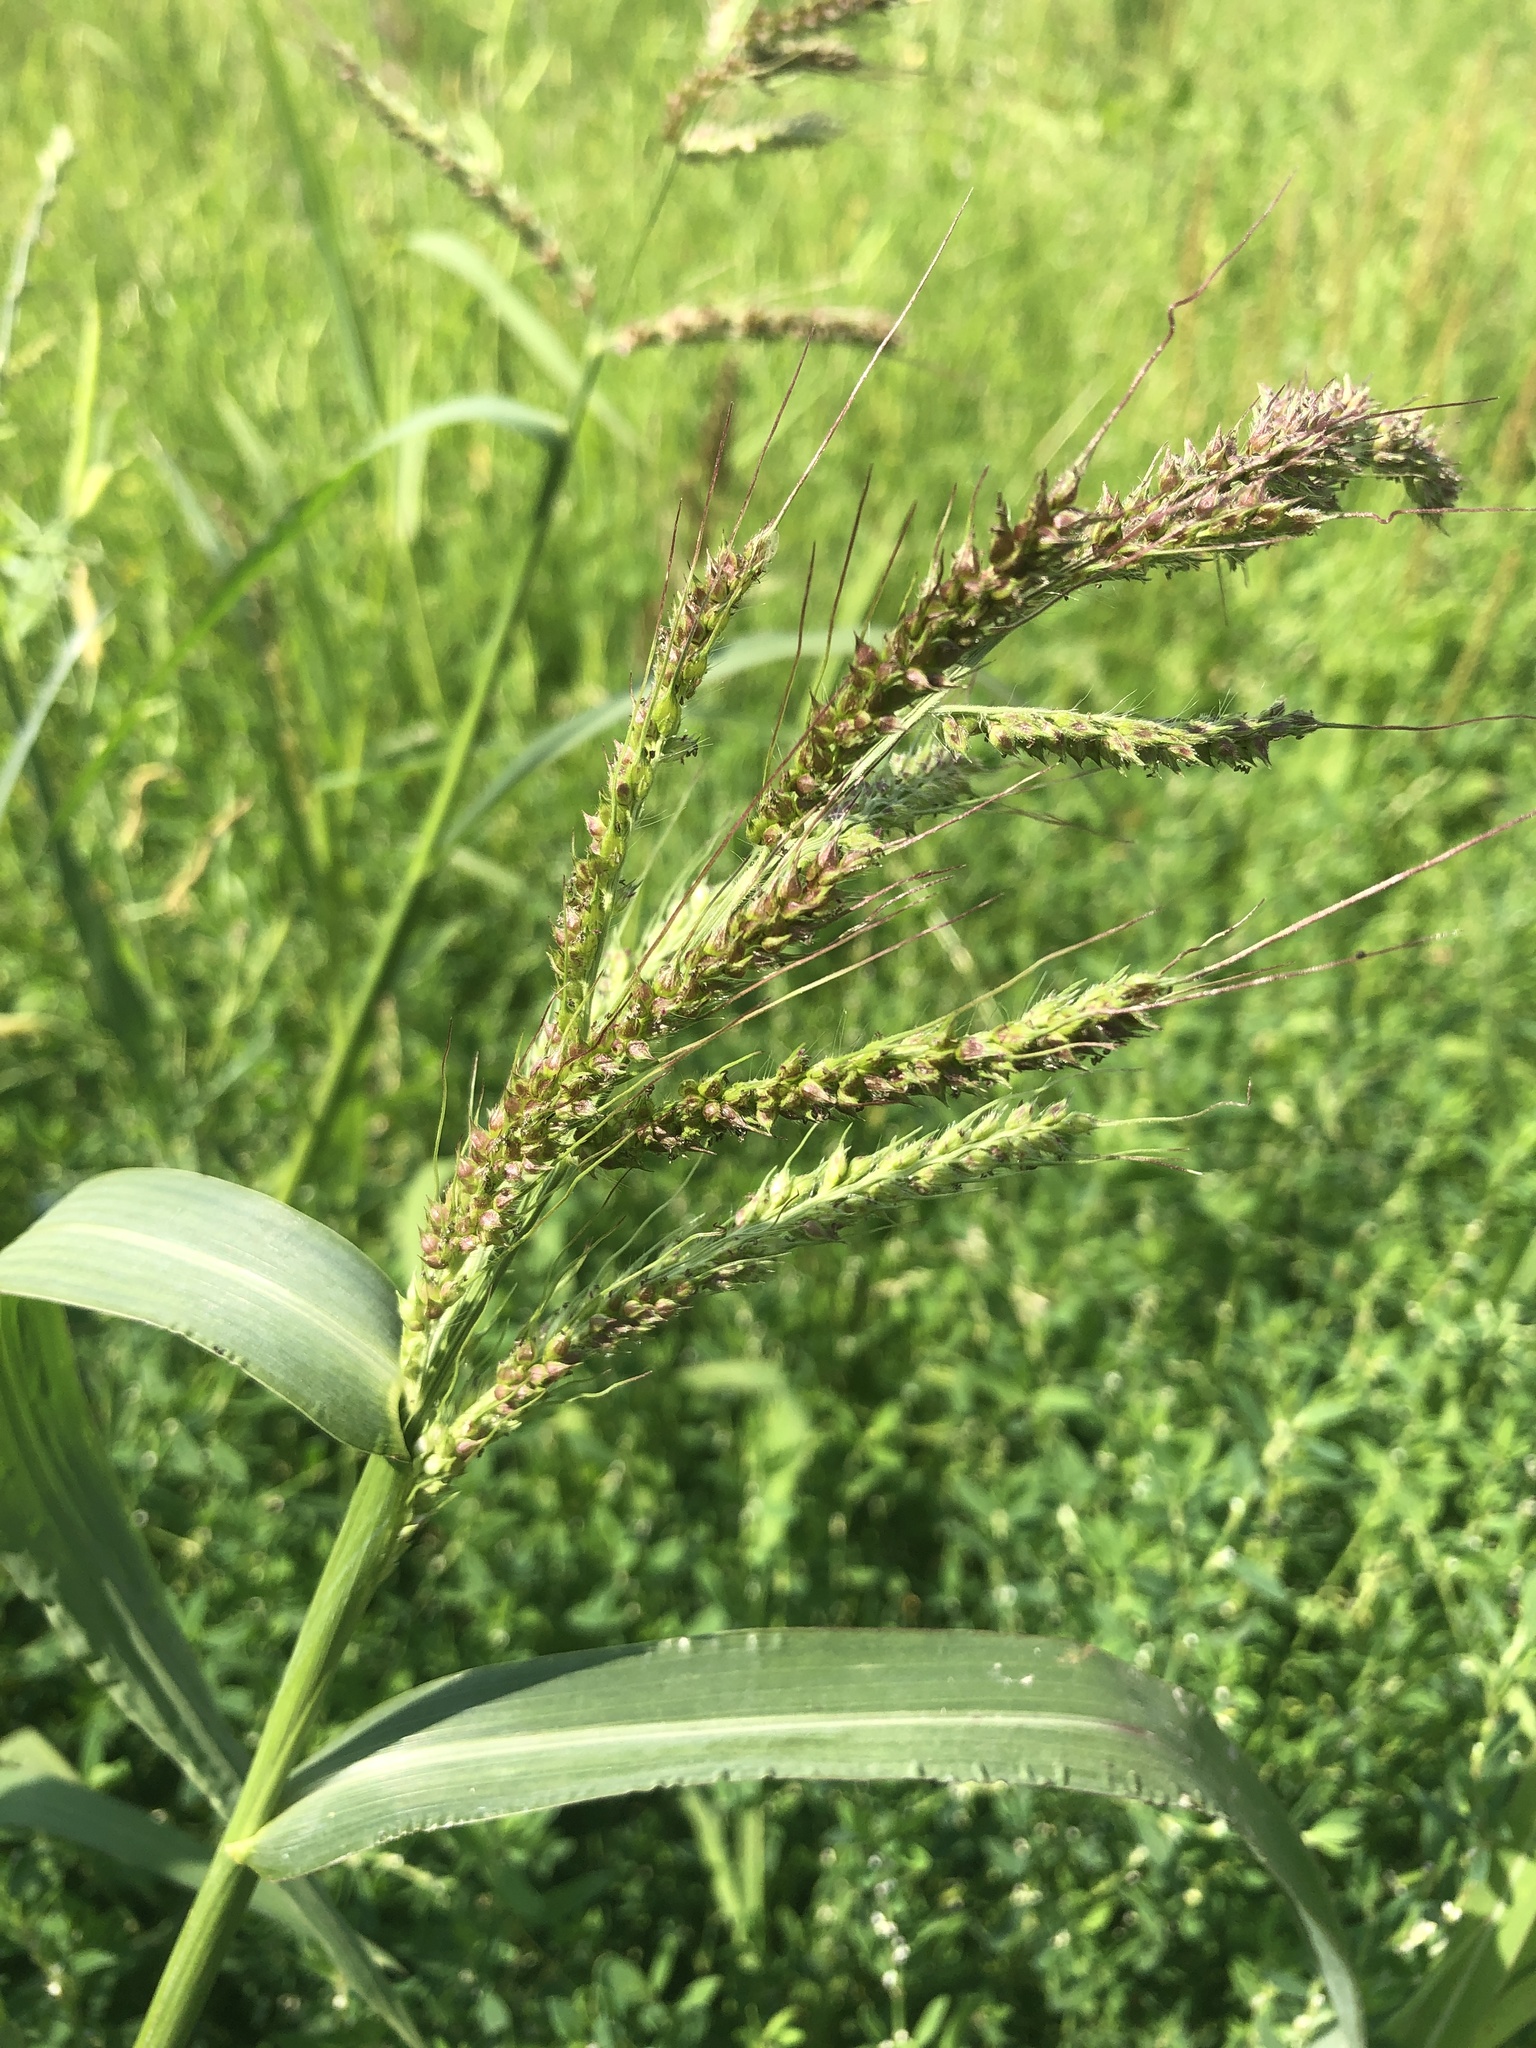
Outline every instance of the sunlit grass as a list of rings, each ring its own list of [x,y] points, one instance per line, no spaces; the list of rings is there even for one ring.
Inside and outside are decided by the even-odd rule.
[[[1197,1180],[1128,1165],[971,1203],[961,1224],[891,1229],[654,1348],[652,1377],[561,1416],[471,1487],[381,1602],[380,1643],[336,1711],[476,1657],[763,1621],[966,1622],[1088,1636],[1216,1699],[1304,1823],[1320,1821],[1378,1995],[1410,1981],[1390,1946],[1452,1893],[1527,1737],[1522,1664],[1500,1665],[1528,1571],[1532,1260],[1531,915],[1518,836],[1359,919],[1351,943],[1448,933],[1428,948],[1187,1018],[1082,1098],[1109,1115],[1253,1102],[1185,1134]],[[77,669],[41,741],[60,795],[122,734],[71,825],[156,1019],[148,1084],[99,1020],[34,796],[18,789],[0,848],[0,1238],[83,1171],[159,1159],[258,1180],[278,1168],[423,810],[538,481],[535,447],[471,425],[378,464],[190,661],[156,678],[221,567],[373,432],[243,11],[195,4],[0,16],[0,172],[6,248],[56,120],[78,141],[19,319],[0,452],[4,495],[42,523],[58,510],[93,302],[102,338],[85,458],[114,468],[76,530],[91,594],[117,605],[98,673]],[[794,628],[813,535],[820,633],[864,472],[873,476],[843,618],[859,614],[913,498],[922,535],[986,459],[1011,496],[1070,455],[1161,329],[1162,315],[1292,177],[1271,224],[1197,309],[1100,465],[1125,482],[1159,439],[1234,420],[1261,381],[1351,371],[1384,400],[1488,398],[1445,424],[1476,500],[1528,500],[1534,360],[1529,19],[1492,6],[1160,6],[932,3],[874,29],[875,78],[795,88],[850,126],[833,149],[682,170],[624,304],[606,302],[661,181],[660,110],[700,40],[693,8],[344,10],[332,26],[484,141],[599,279],[599,313],[616,322],[684,303],[900,305],[969,193],[946,259],[810,487],[749,627]],[[767,1802],[769,1937],[750,1968],[718,1914],[686,1816],[663,1806],[511,1825],[354,1873],[363,1921],[418,1969],[452,2040],[516,2039],[753,2041],[788,2007],[813,2042],[879,2041],[945,1997],[934,2040],[1201,2043],[1278,2040],[1307,1993],[1302,1946],[1228,1843],[1037,1799],[780,1792]],[[1321,735],[1245,787],[1093,777],[1063,797],[1064,825],[978,820],[967,869],[945,882],[951,959],[979,987],[1124,916],[1160,914],[1110,950],[1152,966],[1264,900],[1277,924],[1525,805],[1530,745],[1509,725],[1434,737]],[[997,697],[1165,714],[1288,700],[1326,717],[1410,721],[1526,706],[1530,612],[1524,520],[1331,534],[1241,580],[1099,593],[1030,629],[988,678]],[[518,784],[437,879],[332,1139],[329,1217],[387,1257],[418,1209],[445,1075],[454,1132],[476,1058],[496,1076],[526,1029],[593,742]],[[675,507],[701,503],[729,385],[736,405],[722,504],[737,502],[799,351],[650,350],[606,366],[600,388],[634,438],[590,427],[474,767],[482,786],[548,724],[624,688],[649,639]],[[114,1338],[95,1383],[132,1489],[237,1719],[262,1698],[339,1507],[335,1455],[202,1361]],[[466,390],[561,409],[567,396],[463,283],[410,248],[422,229],[467,236],[578,351],[581,321],[537,269],[366,120],[291,24],[280,37],[300,119],[330,169],[386,419]],[[170,1901],[118,1890],[82,1859],[34,1846],[13,1852],[0,1984],[25,2039],[121,2041],[168,1940]],[[6,1709],[147,1807],[172,1795],[166,1768],[88,1695],[19,1601],[7,1608]],[[718,685],[674,844],[751,789],[783,669]],[[370,2037],[320,1992],[285,2010],[283,1962],[250,1945],[222,1983],[208,2039]],[[807,361],[759,488],[778,503],[862,360],[830,350]],[[835,990],[848,1030],[925,1015],[915,948]],[[880,1911],[911,1945],[894,2009]],[[54,649],[43,628],[20,649],[29,694]],[[293,778],[315,826],[306,864],[288,820]],[[714,2003],[677,2009],[689,1979],[715,1974]]]

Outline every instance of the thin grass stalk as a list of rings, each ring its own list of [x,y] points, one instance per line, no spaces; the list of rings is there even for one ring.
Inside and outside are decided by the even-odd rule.
[[[412,851],[381,924],[361,982],[334,1031],[325,1067],[313,1091],[306,1120],[270,1188],[280,1201],[291,1202],[327,1137],[362,1048],[375,1006],[389,985],[425,889],[439,863],[445,832],[455,810],[507,643],[523,620],[550,531],[554,511],[601,366],[601,356],[591,355],[568,411],[565,438],[548,453],[528,545],[520,567],[507,584],[495,618],[481,648],[467,700],[459,716],[429,809],[418,830]]]
[[[365,1465],[293,1648],[238,1799],[179,1934],[136,2038],[135,2048],[182,2048],[189,2041],[231,1938],[254,1889],[257,1877],[230,1852],[276,1812],[288,1774],[311,1732],[330,1679],[392,1557],[406,1519],[412,1473],[375,1456]]]
[[[68,127],[56,126],[47,145],[37,158],[39,181],[32,203],[18,235],[3,295],[0,299],[0,384],[3,380],[9,363],[17,313],[25,290],[31,256],[41,235],[45,218],[58,193],[62,171],[74,152],[74,140]]]

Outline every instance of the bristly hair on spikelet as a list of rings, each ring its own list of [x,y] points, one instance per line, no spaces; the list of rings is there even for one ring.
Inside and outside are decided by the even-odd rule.
[[[424,1500],[580,1363],[666,1324],[708,1294],[758,1279],[797,1246],[906,1201],[1065,1161],[1095,1128],[1091,1115],[1010,1091],[1043,1075],[1090,1068],[1151,1030],[1167,1007],[1242,984],[1162,970],[1039,992],[1014,1018],[978,1025],[959,1010],[839,1051],[802,1046],[756,1077],[730,1059],[700,1077],[676,1074],[727,1027],[697,1028],[783,977],[786,968],[884,922],[923,893],[922,875],[877,885],[881,864],[998,795],[977,783],[987,756],[1033,762],[1029,783],[1056,769],[1248,770],[1269,763],[1271,748],[1321,729],[1307,710],[1162,718],[959,702],[975,665],[1006,636],[1081,589],[1246,557],[1343,517],[1342,491],[1358,478],[1388,478],[1429,516],[1454,504],[1460,480],[1417,412],[1377,412],[1364,389],[1345,381],[1262,392],[1243,430],[1158,456],[1132,491],[1078,507],[1082,465],[1039,489],[1021,518],[1000,504],[986,549],[969,532],[947,562],[940,557],[877,651],[863,641],[741,820],[633,939],[627,935],[628,861],[660,773],[692,748],[683,722],[719,642],[762,577],[777,540],[777,524],[694,562],[668,607],[565,889],[552,934],[553,993],[543,1021],[501,1094],[472,1126],[421,1236],[421,1262],[403,1304],[407,1377],[416,1403]],[[594,1171],[646,1169],[723,1145],[968,1096],[989,1099],[945,1129],[928,1126],[854,1154],[843,1144],[801,1173],[775,1172],[725,1219],[663,1237],[622,1273],[587,1276],[579,1266],[493,1369],[468,1370],[468,1341],[525,1239],[554,1201]]]
[[[1460,479],[1418,414],[1374,412],[1367,390],[1341,378],[1325,386],[1262,390],[1242,436],[1219,430],[1202,450],[1161,451],[1134,490],[1124,498],[1106,488],[1092,511],[1077,505],[1080,475],[1072,470],[1050,487],[1043,478],[1028,509],[1017,519],[1000,498],[986,553],[969,534],[948,565],[936,570],[878,651],[861,640],[841,683],[813,714],[802,737],[753,814],[751,836],[766,843],[785,832],[867,748],[870,730],[893,730],[896,717],[920,697],[947,691],[1003,638],[1051,607],[1092,586],[1192,568],[1212,561],[1236,564],[1282,541],[1306,536],[1342,514],[1342,490],[1360,478],[1379,475],[1403,485],[1413,505],[1430,512],[1454,504]]]

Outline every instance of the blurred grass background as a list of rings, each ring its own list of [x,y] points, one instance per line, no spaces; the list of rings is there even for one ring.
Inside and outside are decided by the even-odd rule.
[[[554,1413],[471,1480],[404,1562],[334,1690],[335,1715],[466,1663],[623,1638],[778,1622],[987,1626],[1090,1638],[1208,1698],[1326,1853],[1378,2007],[1405,1995],[1529,1748],[1536,1154],[1529,846],[1515,834],[1344,921],[1294,960],[1436,933],[1430,946],[1192,1013],[1076,1091],[1106,1115],[1177,1115],[1250,1097],[1182,1133],[1189,1176],[1127,1162],[1037,1178],[827,1250],[648,1347],[643,1378]],[[410,247],[424,229],[466,236],[580,349],[564,295],[339,92],[301,16],[273,21],[297,119],[331,182],[364,352],[350,351],[250,15],[226,0],[44,1],[0,12],[0,189],[8,244],[55,121],[78,140],[22,305],[0,422],[9,661],[29,699],[85,591],[117,607],[99,660],[76,669],[37,750],[56,800],[72,791],[73,899],[35,786],[18,788],[0,842],[0,1237],[85,1172],[162,1160],[258,1182],[277,1171],[407,850],[538,484],[537,450],[474,425],[379,460],[190,660],[166,665],[228,558],[367,439],[378,421],[465,390],[564,399],[474,294]],[[1183,327],[1099,468],[1126,483],[1157,444],[1233,420],[1261,382],[1349,371],[1386,401],[1487,399],[1444,420],[1475,502],[1529,504],[1536,362],[1531,6],[1279,0],[1261,18],[1199,0],[927,0],[861,31],[872,75],[793,88],[848,124],[833,148],[680,170],[623,303],[614,298],[664,173],[658,124],[704,33],[693,4],[336,0],[327,24],[490,153],[596,274],[600,323],[692,302],[900,306],[968,193],[945,260],[800,501],[750,629],[793,626],[812,544],[820,625],[866,470],[873,480],[849,589],[867,594],[912,500],[916,566],[954,489],[1020,492],[1075,450],[1187,291],[1290,177],[1276,215]],[[715,1802],[748,1906],[727,1916],[704,1815],[662,1795],[421,1840],[340,1875],[358,1924],[406,1962],[413,2009],[442,2042],[1038,2043],[1279,2044],[1316,2031],[1302,1939],[1239,1847],[1212,1828],[1040,1794],[784,1788]],[[917,1017],[1096,930],[1157,910],[1082,962],[1159,961],[1252,908],[1276,926],[1525,806],[1532,743],[1507,724],[1433,735],[1320,734],[1247,781],[1085,779],[1049,792],[1060,826],[997,813],[971,825],[939,900],[972,916],[779,1018],[781,1043]],[[1168,713],[1286,699],[1331,719],[1413,722],[1529,706],[1529,525],[1513,516],[1344,527],[1233,577],[1104,592],[1035,624],[981,679],[987,695]],[[457,1118],[476,1062],[499,1071],[543,1001],[545,930],[601,751],[593,740],[517,785],[439,872],[304,1202],[402,1274],[443,1093]],[[92,1392],[154,1549],[237,1721],[257,1715],[339,1515],[349,1456],[205,1357],[106,1329],[92,1339]],[[623,688],[645,652],[674,515],[696,519],[725,402],[736,405],[723,504],[735,507],[798,348],[656,350],[608,366],[601,389],[629,431],[589,425],[474,768],[481,789],[543,729]],[[26,2041],[128,2042],[180,1904],[50,1844],[13,1838],[0,1903],[0,1988]],[[12,1596],[3,1610],[3,1716],[45,1731],[92,1781],[199,1824],[172,1774]],[[210,2006],[204,2042],[374,2041],[377,2025],[248,1929]],[[784,668],[717,684],[699,703],[703,751],[675,788],[674,848],[734,811],[757,775]],[[809,358],[759,488],[776,505],[843,398],[859,358],[828,349]]]

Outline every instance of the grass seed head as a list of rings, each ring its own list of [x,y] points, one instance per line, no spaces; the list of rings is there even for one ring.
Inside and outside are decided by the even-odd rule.
[[[783,834],[912,703],[947,690],[1002,638],[1081,589],[1219,562],[1237,563],[1286,539],[1306,536],[1342,514],[1341,493],[1353,481],[1375,475],[1401,484],[1415,504],[1442,509],[1455,502],[1460,479],[1418,414],[1373,412],[1367,390],[1342,378],[1320,389],[1300,385],[1261,391],[1243,435],[1220,431],[1202,448],[1160,452],[1135,490],[1123,498],[1106,489],[1092,511],[1076,505],[1080,478],[1072,471],[1052,490],[1043,479],[1029,508],[1017,520],[1000,499],[985,556],[969,534],[946,566],[939,563],[879,651],[861,639],[837,688],[810,716],[801,740],[756,807],[749,829],[764,844]]]
[[[557,236],[530,205],[487,164],[457,143],[445,126],[429,121],[414,105],[365,68],[354,50],[342,41],[328,39],[323,43],[340,80],[389,132],[420,154],[436,171],[507,229],[540,267],[567,287],[576,304],[585,310],[592,304],[593,288],[589,275],[573,267]]]
[[[819,110],[808,110],[798,114],[767,121],[729,126],[697,124],[681,137],[677,145],[677,156],[683,162],[712,162],[797,149],[822,147],[840,138],[844,131],[842,124]]]
[[[716,60],[694,72],[669,98],[662,139],[676,144],[696,112],[730,86],[753,83],[762,85],[775,78],[797,72],[845,75],[863,67],[856,50],[824,32],[891,9],[899,0],[809,0],[807,4],[782,9],[756,8]]]
[[[1027,1074],[1089,1065],[1146,1031],[1180,984],[1143,973],[1045,995],[1012,1022],[970,1031],[945,1018],[835,1055],[799,1050],[757,1080],[710,1075],[661,1102],[654,1042],[768,980],[859,907],[849,888],[910,837],[918,821],[971,802],[969,748],[979,740],[1005,756],[1156,771],[1197,765],[1243,771],[1267,761],[1272,744],[1317,730],[1313,715],[1276,704],[1257,717],[1146,719],[1032,708],[952,708],[956,684],[998,639],[1078,589],[1250,554],[1341,516],[1341,491],[1358,477],[1384,477],[1429,512],[1453,503],[1460,480],[1417,415],[1373,413],[1364,391],[1345,382],[1262,393],[1244,431],[1160,454],[1126,498],[1105,491],[1092,511],[1077,506],[1081,468],[1038,490],[1020,519],[1001,504],[985,550],[972,531],[947,563],[941,558],[879,650],[864,642],[748,815],[748,847],[715,878],[719,848],[630,954],[611,942],[627,853],[659,767],[679,748],[682,719],[718,641],[771,557],[774,529],[709,557],[685,582],[668,611],[564,894],[552,941],[557,994],[543,1026],[500,1099],[466,1137],[444,1194],[430,1207],[404,1316],[408,1375],[453,1328],[468,1328],[556,1191],[596,1165],[641,1165],[782,1125],[848,1120],[873,1107],[1003,1091]],[[999,1099],[940,1131],[924,1130],[856,1157],[840,1146],[807,1173],[775,1173],[727,1222],[672,1239],[626,1275],[588,1287],[527,1332],[483,1392],[450,1423],[428,1421],[433,1487],[586,1358],[663,1326],[701,1295],[759,1278],[800,1241],[833,1236],[859,1216],[1063,1157],[1091,1121],[1064,1108]],[[890,915],[886,890],[864,896],[866,913]],[[712,315],[667,317],[699,334]],[[919,732],[936,702],[946,706],[940,728]]]
[[[673,1102],[657,1107],[631,1136],[626,1158],[648,1149],[670,1156],[712,1148],[725,1135],[762,1135],[783,1123],[816,1123],[854,1118],[871,1108],[922,1099],[943,1099],[999,1091],[1028,1073],[1090,1066],[1154,1026],[1153,1008],[1175,985],[1161,976],[1125,973],[1098,984],[1044,996],[1012,1022],[976,1031],[946,1023],[923,1026],[816,1060],[800,1047],[765,1078],[733,1081],[723,1072],[684,1085]]]
[[[1282,699],[1254,720],[1231,714],[1189,719],[1146,719],[1048,709],[981,707],[948,715],[943,722],[944,738],[957,752],[979,739],[1005,757],[1023,753],[1045,764],[1061,761],[1112,768],[1179,771],[1193,765],[1227,768],[1244,774],[1257,764],[1268,764],[1270,746],[1279,740],[1302,737],[1319,729],[1319,721],[1308,711],[1287,712]]]
[[[643,349],[707,343],[799,339],[821,344],[874,348],[887,341],[894,325],[893,317],[873,309],[825,307],[795,308],[748,307],[735,309],[685,305],[624,326],[609,337],[605,347],[613,354],[624,357]]]
[[[771,1273],[776,1262],[808,1241],[827,1241],[852,1225],[911,1200],[959,1192],[1007,1172],[1030,1171],[1067,1160],[1094,1120],[1053,1101],[991,1104],[938,1133],[926,1131],[855,1157],[840,1145],[808,1173],[775,1172],[723,1224],[690,1232],[664,1245],[641,1266],[594,1286],[521,1340],[497,1369],[493,1385],[451,1422],[432,1432],[432,1483],[439,1484],[502,1429],[516,1425],[533,1402],[589,1360],[665,1326],[703,1296],[757,1282]]]
[[[552,963],[556,982],[554,1041],[564,1047],[589,1024],[601,956],[617,902],[625,856],[660,763],[676,745],[683,713],[704,678],[713,647],[772,557],[775,536],[764,531],[739,550],[728,547],[709,557],[700,573],[690,578],[658,631],[649,671],[636,700],[629,727],[611,761],[606,787],[587,823],[588,850],[574,864],[553,931]],[[644,1037],[644,1019],[636,1019],[626,1037]]]

